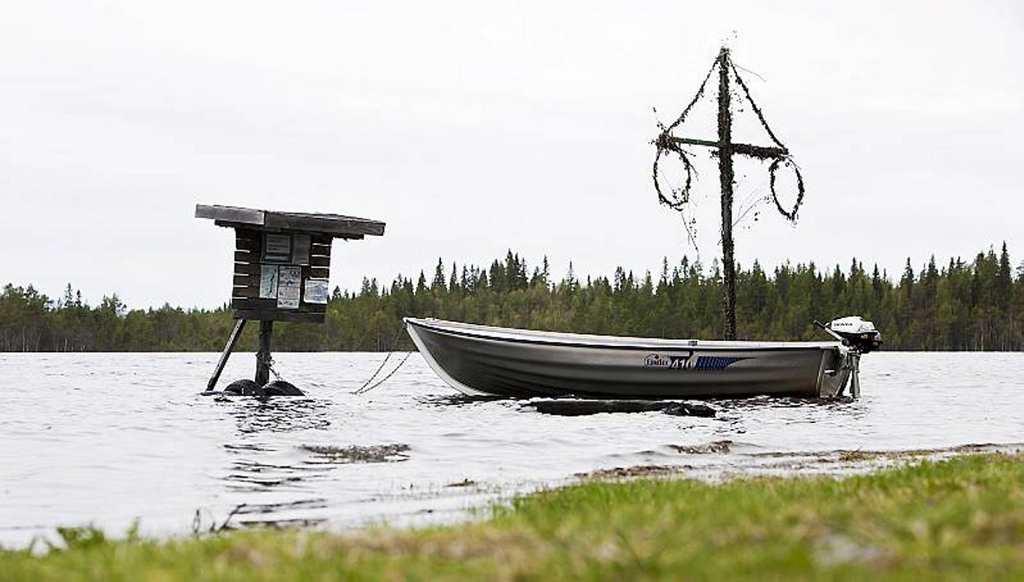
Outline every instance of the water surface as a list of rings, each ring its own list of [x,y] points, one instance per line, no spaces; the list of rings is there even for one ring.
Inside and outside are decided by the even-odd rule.
[[[0,374],[4,388],[0,420],[0,546],[20,546],[60,525],[94,524],[117,533],[137,519],[146,535],[177,535],[229,521],[233,526],[291,523],[338,529],[383,521],[398,524],[457,519],[506,495],[573,481],[580,472],[645,465],[682,467],[685,474],[706,478],[748,473],[838,472],[859,469],[855,458],[837,451],[900,451],[992,443],[1013,448],[1024,440],[1024,353],[880,353],[867,355],[862,362],[863,397],[858,401],[829,403],[767,398],[710,402],[718,414],[711,419],[650,412],[566,417],[544,414],[518,400],[474,400],[462,398],[441,382],[415,353],[387,384],[363,395],[351,395],[380,364],[383,354],[323,353],[278,353],[278,371],[307,392],[308,398],[218,398],[199,395],[216,360],[217,354],[0,354]],[[329,447],[393,445],[381,459],[324,454]],[[254,360],[250,354],[235,354],[221,382],[252,375]]]

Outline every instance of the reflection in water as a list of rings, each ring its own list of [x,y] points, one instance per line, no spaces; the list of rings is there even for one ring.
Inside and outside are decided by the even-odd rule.
[[[254,460],[244,459],[233,462],[229,473],[223,478],[229,489],[239,492],[247,492],[260,491],[284,486],[295,485],[311,476],[310,473],[317,470],[309,467],[265,463]]]
[[[328,508],[327,500],[322,498],[314,498],[282,503],[242,504],[234,507],[219,529],[232,529],[236,527],[255,528],[283,528],[306,527],[317,525],[325,522],[327,518],[319,517],[275,517],[284,514],[293,514],[297,512],[323,510]]]
[[[315,525],[324,522],[323,511],[331,506],[324,497],[309,497],[309,493],[318,489],[320,483],[327,483],[345,477],[336,475],[339,465],[400,462],[410,459],[410,446],[406,444],[360,445],[343,444],[318,444],[274,445],[273,433],[299,433],[307,435],[322,435],[331,427],[333,402],[313,399],[276,398],[265,402],[244,398],[218,398],[216,402],[229,406],[229,414],[237,423],[237,435],[243,442],[223,444],[230,457],[228,472],[221,478],[227,493],[249,497],[271,494],[286,497],[283,501],[261,502],[246,501],[231,509],[225,521],[229,527],[291,527]]]
[[[856,426],[863,421],[870,408],[865,406],[862,401],[846,398],[834,400],[822,399],[804,399],[789,397],[758,396],[751,398],[731,400],[715,400],[719,413],[717,417],[719,423],[712,428],[716,438],[726,439],[730,437],[764,430],[766,422],[782,431],[789,430],[794,435],[815,430],[814,425],[823,425],[820,430],[824,433],[833,433],[833,427],[840,429],[844,426]],[[830,440],[805,442],[798,438],[791,439],[794,445],[836,446],[849,441],[849,434],[837,434]]]
[[[244,434],[267,432],[286,432],[308,430],[323,430],[329,428],[331,424],[330,401],[311,398],[282,397],[261,401],[251,397],[234,397],[224,396],[213,399],[217,404],[229,406],[229,414],[236,420],[239,433]]]
[[[764,395],[754,397],[735,399],[713,399],[714,404],[724,410],[750,410],[780,408],[796,408],[805,409],[816,406],[835,407],[856,402],[857,401],[846,397],[835,399],[799,398],[784,396],[769,396]]]
[[[501,401],[505,402],[519,400],[517,398],[487,395],[470,395],[458,393],[456,394],[432,395],[415,398],[414,401],[418,404],[429,406],[446,407],[451,406],[455,407],[474,404]]]

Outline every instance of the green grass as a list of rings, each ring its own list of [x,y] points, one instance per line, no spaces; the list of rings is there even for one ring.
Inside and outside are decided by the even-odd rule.
[[[244,580],[419,579],[472,578],[737,579],[934,579],[941,578],[1024,579],[1024,456],[978,455],[920,464],[842,480],[823,478],[745,479],[714,486],[687,480],[643,480],[615,483],[592,482],[520,498],[482,522],[421,530],[371,529],[345,535],[309,531],[233,533],[167,541],[131,539],[112,541],[91,530],[68,531],[70,548],[36,556],[24,551],[0,551],[0,580]]]

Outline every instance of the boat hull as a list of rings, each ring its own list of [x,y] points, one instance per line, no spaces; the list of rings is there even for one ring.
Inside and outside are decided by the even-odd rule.
[[[410,318],[406,320],[408,332],[431,368],[451,386],[465,393],[515,397],[572,396],[599,398],[646,398],[657,399],[723,397],[741,397],[764,394],[809,397],[829,397],[841,394],[850,373],[844,364],[845,349],[837,343],[823,342],[705,342],[694,340],[669,340],[549,333]]]

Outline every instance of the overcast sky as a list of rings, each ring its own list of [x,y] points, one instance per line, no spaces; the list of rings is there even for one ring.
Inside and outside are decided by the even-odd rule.
[[[1023,255],[1024,7],[1020,2],[579,2],[498,3],[494,2],[91,2],[7,2],[0,24],[0,282],[31,283],[56,297],[68,281],[94,302],[115,291],[130,305],[215,306],[229,299],[232,239],[229,231],[192,217],[196,202],[349,214],[387,221],[385,237],[335,244],[331,283],[353,289],[366,274],[389,282],[396,273],[416,274],[438,260],[484,263],[512,248],[536,265],[546,253],[559,276],[572,258],[578,274],[610,274],[616,265],[658,272],[662,257],[693,256],[678,216],[658,205],[649,180],[657,118],[672,119],[692,96],[723,42],[729,43],[755,97],[803,170],[808,198],[795,228],[762,206],[761,219],[739,229],[737,259],[772,266],[785,261],[848,265],[852,256],[898,272],[908,255],[917,266],[929,257],[966,256],[1006,239],[1016,263]],[[767,188],[766,166],[744,168],[736,189],[739,201],[756,200]],[[717,213],[717,173],[708,160],[701,167],[700,219]],[[700,250],[706,263],[716,255],[717,236],[702,236]],[[717,233],[717,225],[704,223],[699,233]],[[698,118],[691,131],[706,134]]]

